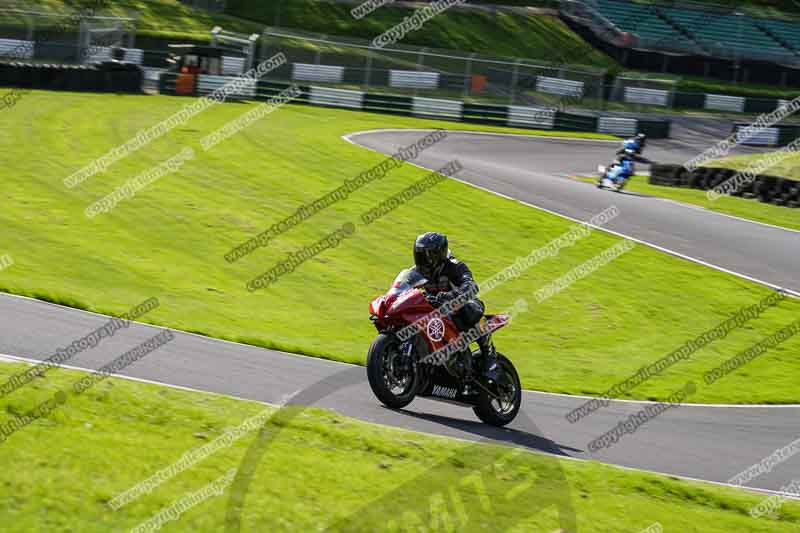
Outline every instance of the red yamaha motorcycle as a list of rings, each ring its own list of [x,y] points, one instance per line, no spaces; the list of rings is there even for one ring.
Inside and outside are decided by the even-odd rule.
[[[427,280],[413,268],[400,272],[387,293],[374,299],[369,306],[370,317],[379,333],[369,349],[367,360],[367,377],[373,392],[382,403],[391,408],[405,408],[417,395],[472,408],[479,419],[488,424],[500,427],[509,423],[516,417],[521,405],[521,386],[517,372],[511,361],[498,352],[497,363],[500,368],[497,381],[488,382],[480,370],[484,366],[480,350],[471,351],[469,345],[475,335],[493,332],[508,324],[509,315],[485,315],[478,326],[463,334],[459,332],[451,317],[438,313],[428,301],[422,288]]]

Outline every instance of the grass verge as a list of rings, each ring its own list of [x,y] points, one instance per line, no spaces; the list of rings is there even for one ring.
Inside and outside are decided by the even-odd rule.
[[[5,113],[0,138],[0,165],[6,169],[0,218],[0,254],[10,253],[15,263],[0,272],[0,289],[13,293],[71,299],[88,309],[118,315],[147,298],[157,296],[162,305],[145,318],[151,322],[216,337],[362,364],[375,331],[368,319],[367,302],[385,292],[397,272],[411,264],[410,244],[418,234],[435,228],[448,234],[454,252],[470,265],[479,283],[571,229],[571,222],[449,179],[371,224],[362,224],[360,216],[427,174],[408,164],[355,192],[234,263],[225,262],[225,253],[383,160],[383,156],[343,141],[343,133],[391,127],[473,129],[469,125],[306,106],[287,105],[205,153],[198,140],[252,109],[255,104],[225,104],[210,109],[75,188],[67,190],[62,179],[191,102],[185,98],[31,92]],[[764,287],[639,246],[527,311],[495,337],[499,348],[513,359],[527,388],[578,394],[598,394],[769,294]],[[798,403],[799,336],[769,351],[739,371],[698,392],[693,401],[752,403]],[[797,318],[800,302],[787,300],[631,391],[630,398],[662,398]],[[533,302],[533,293],[619,242],[618,237],[596,232],[484,296],[489,311],[508,310],[521,296]],[[184,146],[194,146],[197,156],[174,173],[162,177],[108,213],[87,220],[84,209],[134,177],[180,152]],[[356,224],[356,233],[337,246],[310,259],[266,289],[248,293],[246,283],[302,247],[311,245],[348,221]]]
[[[666,531],[705,532],[790,532],[800,527],[800,503],[786,502],[775,514],[755,520],[747,513],[765,497],[743,491],[607,466],[599,463],[573,461],[491,445],[472,444],[364,423],[325,410],[290,408],[269,419],[266,432],[272,439],[255,471],[242,508],[242,531],[317,531],[330,527],[336,531],[392,531],[392,522],[403,527],[418,526],[463,531],[555,531],[564,525],[549,501],[566,504],[560,508],[573,515],[580,532],[639,531],[658,521]],[[107,502],[162,469],[167,468],[223,435],[224,431],[265,410],[264,404],[110,378],[77,397],[70,388],[85,373],[57,369],[0,401],[3,424],[61,390],[68,392],[64,405],[13,434],[0,445],[0,465],[5,473],[0,493],[4,531],[79,531],[89,533],[132,529],[238,467],[257,432],[251,432],[212,453],[115,512]],[[223,531],[230,486],[170,517],[172,531]],[[0,380],[22,370],[27,365],[0,363]]]
[[[785,150],[780,152],[771,152],[781,159],[776,159],[776,163],[760,173],[788,178],[796,181],[800,181],[800,154],[795,151]],[[705,164],[705,166],[730,168],[736,170],[744,170],[751,167],[758,168],[759,162],[765,159],[766,153],[760,154],[737,155],[713,160]]]

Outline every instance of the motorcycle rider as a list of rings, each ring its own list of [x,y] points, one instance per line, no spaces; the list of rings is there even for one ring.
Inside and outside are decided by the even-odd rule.
[[[617,150],[616,155],[626,155],[635,161],[643,163],[650,163],[650,161],[642,156],[642,153],[646,144],[646,134],[640,132],[634,137],[624,140],[621,148]]]
[[[631,156],[626,153],[625,154],[618,156],[616,160],[609,168],[607,172],[607,176],[615,185],[630,178],[634,172],[634,168]]]
[[[640,132],[634,137],[624,140],[621,148],[617,151],[617,155],[627,152],[640,156],[646,144],[646,134]]]
[[[447,237],[439,232],[427,232],[417,237],[414,244],[413,252],[415,264],[414,269],[427,279],[424,287],[429,301],[434,307],[438,308],[445,303],[461,296],[469,300],[453,312],[453,320],[459,331],[464,332],[478,324],[483,316],[485,309],[484,303],[475,297],[479,289],[468,266],[450,253]],[[484,363],[484,376],[491,381],[496,381],[498,369],[495,349],[489,332],[482,336],[477,340]]]

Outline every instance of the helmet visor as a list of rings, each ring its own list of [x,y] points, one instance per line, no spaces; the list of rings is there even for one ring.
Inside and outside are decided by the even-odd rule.
[[[435,251],[429,249],[415,248],[414,251],[414,257],[416,268],[423,276],[428,277],[432,276],[433,273],[436,266],[436,255]]]

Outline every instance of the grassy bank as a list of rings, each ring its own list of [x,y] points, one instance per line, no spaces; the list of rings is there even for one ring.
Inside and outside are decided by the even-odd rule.
[[[559,519],[554,501],[582,532],[639,531],[658,521],[666,531],[702,532],[790,532],[800,527],[800,504],[785,502],[777,514],[754,520],[747,513],[765,497],[722,487],[611,467],[593,462],[578,462],[495,446],[471,444],[363,423],[327,411],[287,409],[269,419],[266,434],[271,439],[257,463],[242,462],[257,433],[252,431],[209,455],[196,452],[248,418],[266,412],[263,404],[115,379],[106,380],[78,397],[70,388],[84,373],[57,369],[1,400],[2,425],[61,390],[69,391],[63,406],[16,432],[0,445],[0,465],[5,473],[0,495],[4,531],[80,531],[85,533],[130,530],[244,464],[256,466],[247,492],[223,484],[219,492],[178,511],[167,522],[165,531],[223,531],[226,508],[232,490],[243,495],[241,531],[392,531],[391,525],[447,528],[447,522],[458,531],[554,531],[571,523]],[[115,512],[107,503],[119,494],[187,457],[204,457]],[[24,369],[25,365],[0,363],[0,380]]]
[[[371,40],[412,14],[413,10],[396,6],[386,6],[358,21],[351,14],[352,5],[304,0],[258,2],[228,2],[227,14],[213,13],[189,7],[176,0],[118,0],[110,3],[103,13],[137,17],[137,35],[153,37],[188,38],[208,40],[210,28],[219,25],[230,31],[261,34],[265,26],[281,26],[329,35],[357,37]],[[564,61],[607,68],[616,64],[613,60],[587,44],[556,17],[551,15],[523,16],[512,14],[492,14],[487,12],[450,10],[427,22],[422,30],[412,32],[403,39],[404,44],[474,52],[491,56],[522,57],[558,63]],[[29,9],[66,11],[70,3],[63,0],[22,1]],[[0,13],[0,23],[24,24],[23,20]],[[562,58],[568,51],[569,57]]]
[[[0,289],[10,292],[71,301],[97,311],[120,314],[150,296],[160,297],[162,307],[146,316],[155,323],[214,336],[361,364],[375,331],[367,316],[367,302],[385,292],[397,272],[412,262],[409,247],[416,235],[435,228],[448,234],[453,251],[470,265],[478,281],[484,280],[574,227],[571,222],[449,179],[367,226],[359,217],[427,174],[408,164],[366,186],[233,264],[223,258],[228,251],[383,160],[383,156],[343,141],[342,134],[388,127],[471,127],[466,125],[303,106],[285,106],[205,153],[198,140],[251,109],[255,104],[226,104],[212,108],[71,190],[64,187],[63,179],[190,102],[181,98],[32,92],[3,114],[5,127],[0,132],[0,164],[7,170],[3,185],[4,208],[0,214],[0,253],[10,253],[16,264],[0,272]],[[558,392],[597,394],[767,295],[764,287],[639,246],[530,310],[497,335],[497,344],[516,362],[525,387]],[[746,368],[699,392],[693,401],[754,402],[798,402],[798,337],[752,361]],[[630,392],[636,398],[660,398],[797,318],[800,304],[788,300]],[[522,297],[534,303],[533,293],[620,241],[598,231],[484,296],[489,310],[506,310]],[[193,146],[198,156],[104,214],[88,220],[83,210],[127,181],[180,152],[184,146]],[[313,257],[266,289],[248,293],[246,283],[305,246],[310,246],[347,222],[356,223],[356,232],[337,247]]]
[[[775,153],[777,163],[758,173],[784,177],[795,180],[800,182],[800,153],[794,151],[788,150],[780,153]],[[751,154],[749,155],[737,155],[713,160],[705,164],[707,166],[728,168],[736,170],[744,170],[750,168],[758,168],[761,161],[769,161],[766,154]],[[795,214],[795,217],[800,217],[800,215]]]

